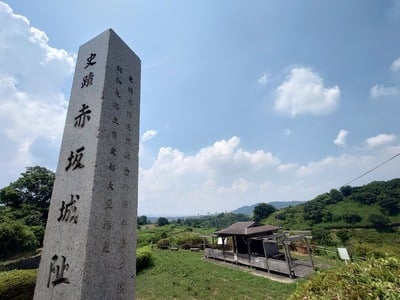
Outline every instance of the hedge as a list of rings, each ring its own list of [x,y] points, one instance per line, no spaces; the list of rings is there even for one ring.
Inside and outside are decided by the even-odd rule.
[[[0,272],[0,299],[17,300],[31,300],[33,297],[34,290],[36,282],[37,270],[12,270],[14,271]]]
[[[3,272],[0,272],[0,299],[15,300],[30,300],[33,298],[34,290],[36,282],[37,274],[37,269],[29,269],[27,270],[15,270]],[[150,248],[148,247],[144,247],[137,250],[136,261],[136,267],[137,273],[153,265],[153,260]]]

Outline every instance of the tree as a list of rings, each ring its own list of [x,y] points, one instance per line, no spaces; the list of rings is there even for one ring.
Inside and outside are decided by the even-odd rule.
[[[44,223],[47,221],[48,208],[50,203],[55,176],[53,172],[43,167],[37,166],[32,167],[27,167],[26,172],[22,173],[20,178],[13,182],[8,186],[0,190],[0,203],[13,208],[18,209],[24,206],[39,210],[42,215],[42,219]]]
[[[273,206],[269,204],[265,203],[261,203],[257,205],[256,205],[253,211],[253,217],[256,222],[260,222],[262,220],[266,218],[271,214],[276,211],[276,208]]]
[[[390,220],[385,216],[382,214],[371,214],[368,219],[376,229],[385,229],[389,227]]]
[[[143,215],[137,218],[137,224],[140,225],[146,225],[148,223],[147,218],[147,216]]]
[[[400,210],[400,200],[396,194],[394,193],[386,193],[378,196],[378,202],[382,208],[383,211],[388,213],[389,215],[393,215],[399,212]]]
[[[342,186],[340,189],[340,191],[344,197],[350,196],[352,192],[352,187],[347,185],[348,186]]]
[[[168,225],[169,223],[168,219],[164,217],[159,217],[157,221],[158,226],[161,227],[165,225]]]
[[[322,222],[324,211],[323,212],[324,205],[321,201],[317,201],[316,199],[312,200],[305,203],[304,206],[303,216],[305,220],[310,222],[314,224]]]
[[[22,203],[34,205],[39,208],[45,209],[48,208],[50,202],[55,176],[55,174],[51,171],[43,167],[37,166],[32,167],[27,167],[26,172],[22,173],[19,179],[0,191],[0,203],[14,207],[19,207]]]
[[[343,200],[343,196],[342,193],[335,189],[331,189],[329,194],[330,198],[330,204],[336,204],[336,203],[341,201]]]

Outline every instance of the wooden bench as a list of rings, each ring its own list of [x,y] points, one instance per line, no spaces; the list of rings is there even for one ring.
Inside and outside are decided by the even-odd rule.
[[[190,251],[195,252],[199,252],[200,248],[196,247],[192,247],[191,249],[190,247]]]

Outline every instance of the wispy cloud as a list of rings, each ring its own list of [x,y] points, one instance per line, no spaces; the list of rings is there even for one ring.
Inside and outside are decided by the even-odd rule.
[[[346,146],[346,139],[349,133],[347,130],[343,130],[342,128],[338,134],[335,140],[334,139],[334,144],[336,144],[338,146],[342,147]]]
[[[270,76],[267,74],[263,74],[263,76],[262,76],[258,79],[258,83],[263,86],[267,84],[269,80]]]
[[[392,72],[396,72],[400,70],[400,57],[398,58],[391,64],[390,69]]]
[[[367,145],[372,148],[375,148],[385,146],[392,143],[396,141],[397,139],[396,135],[392,134],[379,134],[379,135],[372,137],[368,138],[366,141]]]
[[[141,138],[142,142],[144,142],[148,141],[152,139],[157,135],[157,131],[153,130],[147,130],[147,131],[143,133]]]
[[[277,96],[275,103],[275,110],[293,116],[305,114],[318,115],[328,114],[337,109],[340,98],[340,90],[338,86],[330,88],[324,87],[323,79],[316,73],[308,68],[301,67],[291,69],[290,73],[282,84],[276,89]]]
[[[386,87],[382,85],[374,85],[371,89],[370,94],[371,98],[376,99],[384,97],[392,97],[400,95],[400,90],[399,88],[394,86],[388,87]]]
[[[291,135],[293,131],[291,129],[287,128],[283,130],[283,134],[286,136],[290,136]]]
[[[400,87],[396,86],[385,86],[381,84],[376,84],[371,88],[370,92],[370,96],[372,99],[387,98],[391,98],[400,96]],[[394,73],[400,70],[400,57],[399,57],[391,64],[389,69]]]

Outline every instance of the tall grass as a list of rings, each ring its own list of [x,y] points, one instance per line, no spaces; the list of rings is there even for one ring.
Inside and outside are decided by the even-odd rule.
[[[317,274],[298,288],[290,297],[291,300],[324,299],[400,299],[400,262],[397,258],[389,257],[388,258],[374,259],[359,263],[350,264],[323,272]]]

